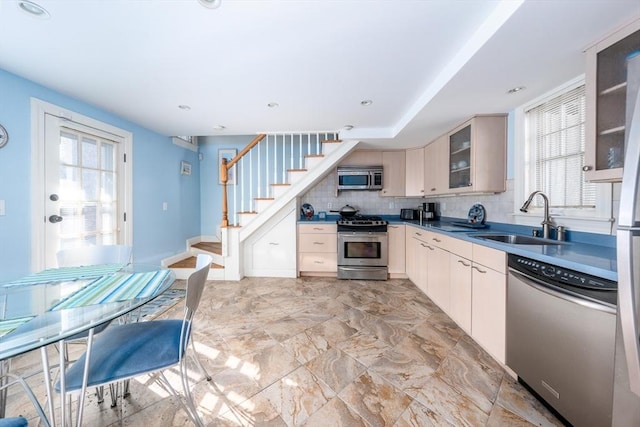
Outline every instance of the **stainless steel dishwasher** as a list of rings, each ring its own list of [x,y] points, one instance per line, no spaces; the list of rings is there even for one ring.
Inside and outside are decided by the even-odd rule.
[[[515,255],[509,255],[509,273],[507,297],[506,346],[506,364],[517,373],[519,380],[531,389],[567,421],[575,426],[610,426],[612,413],[617,287],[617,283]]]

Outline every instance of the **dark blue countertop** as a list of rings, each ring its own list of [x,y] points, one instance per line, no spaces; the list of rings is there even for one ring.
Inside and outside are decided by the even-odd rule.
[[[617,281],[617,270],[615,236],[567,230],[567,243],[560,245],[531,245],[511,244],[477,238],[473,235],[480,233],[510,233],[530,236],[533,227],[500,223],[488,223],[486,228],[481,229],[453,226],[450,222],[464,220],[453,218],[446,218],[441,221],[426,222],[422,227],[415,221],[401,220],[398,215],[381,216],[392,224],[404,224],[459,238],[463,240],[493,248],[509,253],[526,257],[610,280]],[[330,215],[324,220],[318,220],[317,216],[311,220],[301,219],[298,223],[321,222],[335,222],[339,216]]]

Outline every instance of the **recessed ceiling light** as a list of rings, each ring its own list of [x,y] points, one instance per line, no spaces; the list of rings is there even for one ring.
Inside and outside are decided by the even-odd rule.
[[[364,106],[368,106],[372,105],[373,101],[371,100],[363,100],[362,102],[361,100],[361,105]]]
[[[346,125],[342,127],[344,128],[343,129],[347,130],[351,130],[355,127],[352,125]]]
[[[218,131],[226,129],[226,126],[222,125],[216,125],[212,127],[214,128],[213,129]]]
[[[222,0],[198,0],[199,3],[203,6],[210,9],[215,9],[221,6]]]
[[[275,102],[271,102],[266,105],[270,108],[275,108],[279,107],[279,104]]]
[[[513,94],[521,91],[525,89],[525,87],[523,86],[519,86],[508,90],[507,93],[509,94]]]
[[[31,15],[39,18],[46,19],[50,17],[49,12],[41,6],[35,3],[28,0],[22,0],[17,3],[21,10]]]
[[[180,104],[182,105],[178,105],[178,108],[187,111],[185,110],[189,110],[192,108],[188,105]]]

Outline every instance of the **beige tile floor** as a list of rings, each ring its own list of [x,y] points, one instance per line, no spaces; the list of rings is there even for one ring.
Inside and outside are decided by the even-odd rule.
[[[509,375],[462,330],[408,280],[370,281],[344,281],[322,278],[279,279],[267,278],[246,278],[239,282],[208,282],[197,317],[195,343],[203,363],[213,378],[208,383],[194,366],[192,371],[194,396],[204,425],[215,426],[548,426],[563,425]],[[191,424],[178,400],[156,385],[150,385],[147,376],[132,381],[132,394],[115,408],[110,407],[108,398],[99,406],[91,395],[85,407],[85,426],[180,426]],[[9,414],[25,414],[35,426],[38,421],[29,403],[22,395],[11,391],[8,404]],[[29,355],[14,361],[12,369],[16,372],[32,369],[38,362],[37,356]],[[39,396],[45,393],[36,376],[30,381]],[[180,304],[167,312],[164,316],[179,316],[182,308]],[[178,377],[170,374],[170,378],[179,387]]]

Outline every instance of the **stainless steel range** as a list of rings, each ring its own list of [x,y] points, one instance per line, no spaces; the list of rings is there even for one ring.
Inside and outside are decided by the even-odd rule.
[[[388,280],[388,238],[387,231],[388,221],[376,216],[355,215],[348,217],[341,217],[337,222],[338,240],[338,265],[337,278],[342,279]]]

